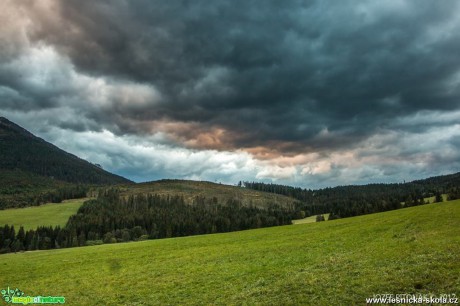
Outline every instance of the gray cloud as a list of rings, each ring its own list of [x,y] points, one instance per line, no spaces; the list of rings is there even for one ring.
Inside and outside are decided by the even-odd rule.
[[[326,4],[318,2],[266,2],[240,1],[230,4],[224,1],[206,2],[200,1],[188,2],[138,1],[134,3],[106,1],[56,1],[57,17],[51,18],[28,2],[22,2],[35,14],[31,14],[38,25],[29,31],[31,37],[55,46],[72,60],[78,69],[87,73],[152,84],[166,97],[160,105],[138,109],[111,109],[115,113],[145,120],[164,118],[186,122],[197,121],[210,128],[218,126],[241,134],[234,146],[263,145],[267,142],[291,140],[315,146],[313,139],[324,127],[338,134],[332,146],[343,136],[358,140],[369,135],[377,127],[390,125],[394,116],[408,115],[420,110],[452,110],[458,107],[458,87],[446,90],[450,81],[460,69],[457,53],[460,47],[458,13],[458,3],[450,0],[442,3],[389,1],[384,4],[350,1]]]
[[[396,135],[381,148],[395,147],[401,138],[414,140],[417,135],[428,135],[439,126],[447,128],[460,124],[458,117],[452,116],[460,109],[460,17],[460,4],[456,1],[389,1],[379,2],[357,1],[263,1],[139,1],[58,1],[7,0],[4,10],[6,21],[0,34],[0,67],[0,110],[16,113],[41,112],[49,125],[76,132],[109,130],[119,137],[157,135],[157,141],[170,146],[225,151],[245,150],[260,160],[314,153],[330,158],[334,153],[358,150],[380,135]],[[414,145],[411,150],[369,150],[358,154],[381,154],[390,160],[407,159],[420,153],[426,159],[427,150],[434,150],[433,146]],[[377,170],[372,165],[355,173],[361,177],[394,173],[388,163]],[[431,153],[433,165],[455,164],[459,156]],[[272,168],[258,176],[286,175]],[[346,173],[344,166],[329,165],[326,169]],[[455,135],[448,141],[450,148],[459,149]]]

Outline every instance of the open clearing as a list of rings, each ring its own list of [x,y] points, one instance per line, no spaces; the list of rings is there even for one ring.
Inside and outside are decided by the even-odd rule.
[[[71,215],[75,214],[86,199],[74,199],[72,200],[66,200],[61,203],[50,203],[37,206],[22,208],[17,208],[4,210],[0,210],[0,225],[8,224],[9,225],[14,225],[17,232],[20,226],[24,226],[24,230],[35,229],[39,226],[58,226],[56,225],[64,226]]]
[[[293,220],[292,223],[297,225],[300,224],[315,223],[317,215],[315,215],[301,219]],[[326,222],[328,219],[330,214],[321,214],[324,216]]]
[[[244,231],[240,232],[97,246],[0,255],[0,285],[18,288],[31,296],[65,296],[67,305],[224,305],[232,304],[297,305],[364,305],[366,297],[382,293],[460,294],[460,200],[414,207],[382,213],[331,221]]]

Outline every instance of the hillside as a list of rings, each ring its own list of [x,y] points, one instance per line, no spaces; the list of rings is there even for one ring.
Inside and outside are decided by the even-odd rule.
[[[59,202],[63,199],[86,196],[81,185],[100,185],[130,183],[127,179],[110,173],[92,164],[62,150],[40,138],[36,137],[26,130],[3,117],[0,117],[0,209],[36,205],[50,201]]]
[[[108,184],[127,183],[131,181],[121,177],[110,173],[90,163],[60,149],[44,140],[33,135],[26,130],[5,118],[0,117],[0,171],[7,170],[19,170],[28,172],[48,178],[71,183],[96,184]]]
[[[68,221],[69,217],[74,214],[76,214],[79,208],[87,198],[82,199],[66,200],[61,203],[49,203],[34,207],[18,208],[0,210],[0,225],[4,225],[6,224],[13,225],[18,231],[21,225],[26,231],[31,229],[35,230],[38,226],[59,226],[64,227]]]
[[[416,181],[403,183],[356,185],[340,186],[315,190],[298,188],[289,186],[256,182],[244,182],[243,185],[249,189],[268,192],[288,196],[304,203],[303,210],[307,212],[306,216],[327,213],[331,213],[332,218],[342,218],[397,209],[403,207],[407,207],[421,205],[427,203],[429,198],[437,202],[442,201],[442,194],[446,195],[448,199],[452,200],[460,198],[460,173],[456,173],[448,175],[438,176]]]
[[[83,246],[104,243],[111,243],[186,236],[224,232],[291,224],[291,220],[302,217],[296,209],[297,204],[294,199],[283,196],[251,190],[240,187],[203,182],[170,180],[158,182],[100,187],[79,196],[89,195],[93,198],[78,206],[68,207],[73,214],[66,213],[64,204],[47,206],[36,208],[10,209],[0,212],[0,220],[5,220],[0,226],[0,254],[25,250],[39,250]],[[36,226],[27,226],[25,236],[17,226],[35,224]],[[62,217],[50,223],[50,213]],[[41,217],[43,223],[31,222],[29,218]],[[61,220],[66,216],[68,220]],[[29,215],[32,210],[34,215]]]
[[[31,296],[64,296],[68,305],[233,305],[237,304],[288,305],[366,305],[365,299],[377,294],[399,294],[404,293],[428,295],[460,294],[460,229],[457,224],[460,217],[460,201],[432,204],[376,214],[318,223],[277,227],[239,232],[88,247],[0,255],[0,283],[20,290]]]
[[[209,182],[180,180],[162,180],[152,182],[142,183],[121,187],[121,196],[125,196],[144,194],[156,194],[162,196],[183,196],[185,201],[191,203],[198,197],[203,197],[206,199],[216,198],[218,202],[225,202],[230,199],[238,200],[245,206],[254,206],[260,208],[267,208],[269,204],[275,204],[284,207],[291,207],[296,200],[286,196],[270,193],[258,191],[240,187]]]
[[[408,184],[416,186],[422,186],[427,189],[431,188],[432,189],[436,189],[441,187],[441,185],[444,189],[444,191],[447,191],[452,188],[458,188],[460,185],[460,172],[452,174],[437,176],[436,176],[420,180],[416,180],[409,183]]]

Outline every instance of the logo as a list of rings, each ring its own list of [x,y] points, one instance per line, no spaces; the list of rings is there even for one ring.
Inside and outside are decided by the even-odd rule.
[[[28,304],[65,304],[65,297],[49,296],[25,296],[23,292],[17,288],[13,290],[8,287],[7,289],[2,289],[0,292],[2,296],[6,303],[17,304],[27,305]]]

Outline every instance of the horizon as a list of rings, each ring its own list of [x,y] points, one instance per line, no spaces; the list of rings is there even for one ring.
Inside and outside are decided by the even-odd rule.
[[[460,3],[454,0],[438,3],[395,0],[378,3],[351,0],[345,2],[263,3],[240,1],[231,6],[224,1],[186,3],[157,1],[119,2],[69,1],[49,0],[33,2],[7,0],[0,15],[4,25],[0,30],[0,114],[36,135],[66,151],[116,174],[137,182],[176,179],[217,182],[233,185],[241,181],[254,181],[314,189],[352,185],[399,183],[460,172],[460,57]]]
[[[280,185],[284,184],[277,184],[272,182],[254,181],[256,180],[250,181],[240,181],[236,183],[216,181],[202,180],[185,179],[170,177],[172,178],[160,178],[155,180],[137,181],[132,181],[132,183],[139,184],[146,184],[159,182],[164,181],[179,181],[200,182],[231,186],[238,186],[239,182],[243,183],[247,182],[251,183],[262,183]],[[425,179],[429,179],[441,176],[445,176],[454,175],[460,172],[453,172],[435,176],[425,177],[408,181],[404,180],[401,182],[376,182],[357,184],[340,185],[319,187],[317,188],[310,188],[301,186],[291,185],[286,185],[293,187],[299,187],[306,190],[310,189],[312,191],[338,187],[366,186],[368,185],[391,184],[402,184],[411,183]],[[0,120],[5,119],[10,122],[22,129],[22,127],[11,121],[7,117],[0,116]],[[85,161],[106,171],[101,165],[93,163],[90,161],[85,160]],[[44,139],[32,134],[34,136],[42,140]],[[78,155],[71,154],[80,159],[81,159]],[[28,133],[31,133],[26,129],[24,130]],[[112,174],[120,175],[116,173]],[[51,142],[50,144],[54,146]],[[70,153],[65,151],[63,152]]]
[[[421,178],[408,181],[403,180],[402,182],[377,182],[373,183],[353,184],[345,185],[327,186],[319,188],[311,188],[299,186],[291,185],[286,185],[286,186],[298,188],[299,187],[303,189],[308,190],[314,191],[331,188],[342,187],[366,186],[369,185],[381,185],[404,184],[408,184],[422,180],[435,178],[441,176],[446,176],[458,174],[460,172],[453,172],[449,173],[440,175]],[[146,184],[159,182],[164,181],[180,181],[199,182],[217,184],[231,186],[238,186],[239,182],[233,183],[226,183],[214,181],[200,180],[190,180],[174,178],[163,178],[161,179],[148,181],[138,182],[132,181],[136,184]],[[262,183],[278,185],[282,185],[284,184],[279,184],[268,182],[268,183],[260,181],[240,181],[244,184],[245,182],[254,183]]]

